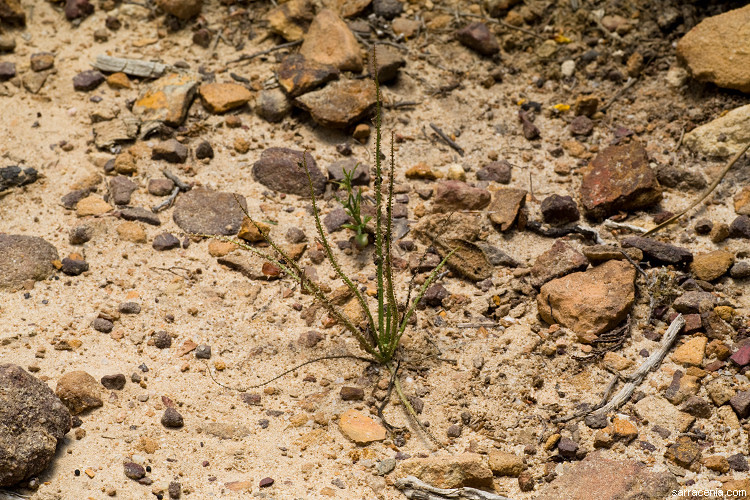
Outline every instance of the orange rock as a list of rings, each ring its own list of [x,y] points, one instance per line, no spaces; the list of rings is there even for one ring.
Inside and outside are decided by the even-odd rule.
[[[341,415],[339,422],[339,426],[342,433],[348,438],[358,444],[364,445],[376,441],[380,441],[384,440],[386,436],[386,429],[369,417],[354,409],[350,409]]]
[[[133,106],[133,113],[143,120],[159,120],[171,125],[180,125],[184,120],[198,84],[197,80],[193,75],[187,74],[170,73],[154,82],[139,98]]]
[[[251,92],[242,85],[231,83],[212,83],[202,85],[199,90],[202,101],[207,110],[212,113],[222,113],[235,108],[245,105],[252,97]]]
[[[110,88],[115,89],[128,89],[132,88],[131,82],[126,74],[121,72],[117,72],[112,74],[108,76],[106,81]]]

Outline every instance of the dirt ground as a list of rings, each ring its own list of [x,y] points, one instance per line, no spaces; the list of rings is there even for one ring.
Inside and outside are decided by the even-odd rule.
[[[277,53],[243,65],[227,64],[240,53],[224,41],[206,50],[192,43],[191,24],[173,33],[146,8],[128,2],[107,13],[100,9],[75,27],[47,1],[26,1],[28,27],[13,32],[19,46],[1,58],[27,70],[31,53],[55,52],[55,69],[37,95],[6,82],[0,101],[0,157],[3,163],[37,168],[44,179],[0,198],[0,232],[40,236],[56,246],[61,256],[82,252],[91,269],[80,276],[46,280],[25,291],[0,294],[0,360],[35,367],[52,388],[63,373],[82,369],[96,378],[120,372],[129,379],[123,391],[103,391],[104,406],[81,416],[84,435],[69,432],[37,490],[18,489],[33,499],[104,498],[116,490],[116,498],[142,498],[165,493],[170,481],[180,481],[186,498],[404,498],[391,484],[399,472],[377,476],[377,463],[399,452],[415,456],[432,454],[429,442],[412,430],[405,443],[384,442],[358,447],[341,434],[335,418],[350,407],[369,413],[383,373],[361,361],[346,359],[309,364],[255,392],[261,396],[259,404],[247,404],[241,393],[218,386],[206,373],[207,365],[223,385],[241,386],[260,382],[317,355],[359,352],[355,341],[336,327],[307,326],[293,306],[312,302],[292,281],[254,282],[216,263],[205,240],[167,253],[117,238],[115,217],[90,218],[95,236],[83,246],[70,245],[67,232],[82,221],[59,202],[76,182],[102,170],[96,163],[89,113],[104,106],[126,107],[150,82],[135,81],[132,89],[114,90],[104,84],[91,93],[73,91],[74,75],[89,68],[97,54],[185,63],[193,70],[216,73],[217,82],[230,82],[230,70],[259,86],[273,78]],[[626,81],[560,77],[558,59],[540,64],[533,49],[542,40],[498,25],[499,40],[516,39],[514,50],[502,50],[502,64],[483,58],[454,41],[451,33],[469,20],[456,14],[441,28],[427,29],[407,43],[406,63],[396,83],[384,89],[385,102],[418,101],[416,106],[384,110],[384,129],[403,136],[396,148],[398,182],[411,184],[409,219],[422,201],[415,191],[432,183],[404,178],[405,170],[421,161],[440,172],[457,163],[474,179],[474,172],[492,159],[506,159],[513,165],[511,185],[531,191],[530,219],[539,220],[539,202],[551,193],[576,195],[588,156],[611,141],[616,126],[634,130],[656,165],[672,163],[714,178],[724,161],[695,157],[678,143],[684,130],[749,101],[747,96],[696,83],[676,89],[665,84],[666,73],[676,62],[672,44],[677,34],[658,39],[642,38],[606,63],[622,70],[631,50],[650,56],[636,84],[618,95]],[[578,345],[573,333],[552,337],[536,313],[536,300],[522,291],[519,270],[496,266],[489,292],[452,276],[441,281],[453,296],[448,307],[419,310],[417,327],[407,330],[402,374],[406,393],[417,395],[425,405],[420,417],[451,452],[504,450],[525,457],[532,477],[541,478],[555,468],[543,443],[558,429],[551,417],[572,413],[580,403],[598,404],[611,376],[599,363],[581,363],[571,357]],[[281,240],[289,227],[301,227],[312,241],[314,231],[307,200],[271,193],[252,178],[251,167],[264,149],[275,146],[309,150],[322,168],[341,158],[335,146],[350,139],[350,133],[319,128],[301,110],[273,125],[246,108],[236,111],[244,126],[224,127],[227,115],[208,114],[196,99],[185,126],[200,124],[204,131],[186,142],[210,141],[216,156],[208,163],[191,158],[178,174],[197,184],[246,196],[250,210],[277,222],[271,233]],[[553,150],[571,138],[567,125],[572,116],[550,110],[556,104],[571,104],[586,90],[614,100],[583,145],[587,151],[574,158],[567,149],[559,158]],[[747,168],[730,172],[708,205],[694,211],[670,233],[673,240],[698,252],[716,247],[690,230],[698,217],[731,223],[733,186],[748,180]],[[574,40],[562,49],[579,55],[595,31],[583,32],[580,17],[562,2],[526,28],[546,38],[558,33]],[[555,241],[526,231],[497,232],[486,220],[487,240],[527,267]],[[638,439],[652,442],[656,450],[620,443],[605,451],[606,457],[636,459],[659,471],[674,468],[663,456],[668,443],[643,426]],[[716,413],[700,424],[716,454],[748,453],[747,427],[727,431]],[[257,24],[241,52],[248,53],[280,44],[260,23],[271,2],[254,2],[245,6]],[[626,223],[652,227],[651,215],[665,209],[676,212],[700,192],[666,189],[660,207],[631,215]],[[115,335],[100,334],[90,326],[99,313],[128,300],[140,303],[142,311],[116,321]],[[140,161],[131,205],[149,207],[159,202],[144,189],[149,178],[161,177],[162,161]],[[494,321],[484,317],[489,298],[505,289],[515,296],[511,311],[493,328],[463,328],[461,324]],[[638,31],[655,15],[649,2],[606,2],[590,5],[634,19]],[[531,143],[522,136],[517,113],[521,100],[543,103],[536,120],[542,139]],[[679,366],[668,359],[639,389],[646,395],[661,393]],[[470,13],[470,2],[407,3],[412,16],[435,17],[440,8]],[[342,257],[345,268],[371,287],[372,255],[368,252]],[[618,353],[638,364],[641,350],[656,347],[637,326]],[[122,463],[129,459],[151,467],[152,486],[143,486],[123,476]],[[162,395],[176,402],[186,424],[180,430],[165,429],[159,420],[164,410]],[[535,492],[521,492],[516,478],[495,478],[496,491],[515,499],[534,499]],[[721,486],[716,473],[683,471],[678,480],[706,488]],[[728,280],[717,286],[744,312],[750,304],[741,284]],[[178,352],[185,340],[212,345],[212,358],[206,362]],[[433,136],[430,122],[453,134],[467,153],[462,157]],[[228,8],[209,0],[202,11],[209,27],[219,27]],[[581,423],[575,431],[560,425],[564,436],[574,435],[582,448],[592,449],[594,431]],[[413,428],[395,397],[383,413],[391,424]],[[104,42],[93,41],[108,15],[117,15],[124,25]],[[182,234],[168,211],[162,213],[162,227],[144,226],[149,242],[162,231]],[[163,330],[174,336],[172,348],[160,350],[147,342],[152,332]],[[366,396],[362,402],[341,401],[341,386],[362,386]],[[313,349],[299,346],[298,337],[313,328],[324,337]],[[352,140],[354,158],[372,159],[373,140],[364,145]],[[748,243],[733,238],[720,246],[746,256]],[[316,267],[323,282],[338,286],[329,263]],[[252,141],[248,153],[238,154],[232,145],[238,136]],[[647,316],[648,298],[640,294],[633,317]],[[398,293],[406,294],[409,270],[397,273]],[[226,440],[206,431],[209,423],[223,423]],[[726,6],[698,6],[698,17],[725,10]],[[482,84],[498,66],[503,80],[487,87]],[[461,437],[446,438],[447,428],[463,422]],[[56,351],[55,344],[76,339],[81,346]],[[610,231],[596,225],[605,241],[616,242]],[[259,490],[259,481],[270,476],[274,486]],[[324,214],[338,205],[330,199],[322,205]],[[129,381],[134,371],[143,375],[141,385]],[[729,472],[720,479],[741,478],[743,473]],[[455,82],[458,87],[441,93],[439,88]],[[631,416],[632,403],[620,410]]]

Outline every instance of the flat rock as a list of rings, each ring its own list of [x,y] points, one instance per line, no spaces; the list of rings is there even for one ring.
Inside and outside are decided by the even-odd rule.
[[[668,401],[660,396],[650,395],[640,400],[635,406],[635,410],[638,416],[646,421],[650,426],[657,425],[674,432],[680,433],[688,430],[695,420],[695,417],[681,411],[674,406]]]
[[[739,418],[745,418],[750,416],[750,389],[745,391],[738,391],[735,395],[730,398],[729,402],[732,408],[735,412]]]
[[[514,188],[502,188],[493,192],[491,204],[488,209],[490,220],[503,232],[509,230],[513,225],[517,217],[519,211],[525,204],[527,192],[526,190]]]
[[[574,222],[579,220],[580,214],[576,203],[571,196],[563,196],[554,194],[547,197],[542,201],[541,208],[543,219],[546,223],[554,225],[562,225]]]
[[[322,9],[314,18],[305,36],[299,53],[309,60],[333,66],[342,71],[350,71],[358,73],[362,71],[363,65],[359,44],[348,26],[331,9]]]
[[[220,235],[229,235],[236,234],[240,229],[244,215],[243,208],[247,211],[247,204],[244,196],[238,195],[236,200],[235,194],[204,189],[194,189],[181,195],[176,201],[173,216],[175,223],[183,230],[189,233]]]
[[[699,279],[706,281],[712,281],[724,275],[734,263],[734,254],[725,250],[717,250],[712,252],[696,254],[690,266],[691,272]]]
[[[200,86],[199,93],[204,106],[210,113],[222,113],[246,105],[252,97],[252,93],[245,87],[241,85],[233,83],[208,83]]]
[[[522,457],[515,454],[501,451],[493,451],[489,453],[489,466],[493,473],[499,476],[504,476],[517,477],[527,468]]]
[[[550,249],[540,255],[536,260],[530,271],[531,281],[532,285],[538,288],[549,281],[577,271],[583,271],[588,267],[589,261],[585,256],[565,241],[557,239]]]
[[[367,164],[359,161],[353,158],[349,158],[337,161],[328,166],[327,170],[329,180],[336,182],[340,182],[344,180],[344,171],[352,174],[351,182],[352,186],[364,186],[370,184],[370,170]]]
[[[686,62],[694,78],[713,83],[720,87],[734,89],[750,94],[750,53],[747,49],[750,44],[750,5],[721,14],[706,18],[688,32],[677,44],[677,55]]]
[[[102,149],[108,149],[116,145],[135,140],[138,134],[140,126],[140,121],[134,117],[124,117],[122,118],[95,123],[93,126],[94,142],[97,148]]]
[[[371,418],[356,410],[350,409],[343,413],[339,419],[339,427],[342,433],[348,438],[357,444],[362,445],[377,441],[383,441],[386,436],[386,429]]]
[[[56,247],[39,237],[19,235],[0,234],[0,290],[18,290],[27,282],[44,280],[50,277],[54,271],[53,261],[58,260],[59,256]]]
[[[750,127],[746,126],[750,119],[750,104],[733,109],[724,115],[694,129],[684,135],[684,143],[693,151],[707,156],[724,157],[736,154],[750,139]]]
[[[16,76],[16,67],[15,63],[4,61],[6,62],[0,62],[0,82],[6,81]]]
[[[622,246],[626,248],[630,247],[640,249],[643,253],[644,259],[649,262],[656,265],[673,265],[682,267],[690,263],[693,259],[693,255],[688,249],[649,238],[637,236],[632,236],[622,239]]]
[[[10,486],[43,472],[55,456],[57,444],[71,428],[71,417],[67,408],[45,383],[31,375],[19,366],[3,362],[0,366],[0,487]]]
[[[100,386],[94,377],[83,371],[66,372],[58,381],[56,390],[56,394],[65,406],[69,409],[71,414],[76,415],[88,410],[102,406],[103,402],[100,396],[101,390]]]
[[[129,205],[132,193],[139,187],[127,177],[119,175],[110,180],[109,187],[112,201],[117,205]]]
[[[633,460],[609,460],[602,457],[599,452],[588,453],[584,460],[564,470],[561,475],[540,490],[536,500],[558,500],[564,498],[580,500],[613,500],[642,498],[647,499],[657,499],[668,498],[672,490],[678,490],[677,480],[670,472],[653,472],[648,466]]]
[[[119,211],[119,216],[126,221],[136,221],[143,222],[150,225],[157,226],[161,226],[161,221],[158,215],[142,207],[128,207]]]
[[[738,215],[732,222],[729,227],[729,237],[735,238],[750,239],[750,217],[743,215]]]
[[[325,127],[338,128],[345,128],[356,123],[369,115],[375,107],[376,101],[376,93],[373,83],[368,80],[342,80],[329,83],[322,89],[309,92],[297,98],[294,102],[301,108],[309,112],[314,121]]]
[[[485,24],[481,22],[473,22],[458,30],[455,35],[457,40],[465,46],[485,56],[491,56],[497,54],[501,48],[495,36]]]
[[[439,181],[436,186],[433,207],[433,211],[437,213],[448,212],[459,210],[480,210],[488,206],[491,199],[491,195],[489,191],[485,189],[474,187],[464,182],[455,180]]]
[[[477,180],[484,181],[490,181],[497,182],[501,184],[506,184],[510,183],[512,166],[507,160],[500,160],[498,161],[494,161],[489,163],[477,171],[476,174]]]
[[[272,123],[279,122],[291,113],[292,106],[287,96],[282,90],[277,88],[273,89],[263,90],[258,93],[255,105],[255,111],[259,116]]]
[[[652,206],[662,198],[662,189],[658,183],[656,176],[649,165],[647,154],[642,145],[636,142],[624,145],[610,146],[601,151],[590,163],[584,173],[580,191],[580,198],[587,216],[593,219],[602,219],[621,211],[629,211]]]
[[[339,70],[335,67],[329,64],[322,64],[315,61],[306,59],[302,54],[290,54],[284,58],[277,68],[276,74],[277,80],[284,91],[291,97],[296,97],[315,89],[339,77]]]
[[[302,39],[314,17],[314,8],[311,0],[291,0],[269,11],[266,17],[270,27],[271,31],[281,36],[288,41],[294,41]]]
[[[35,182],[38,178],[38,173],[36,169],[29,167],[24,169],[19,166],[8,166],[0,168],[0,192],[16,187],[20,187]]]
[[[669,446],[664,455],[665,458],[676,465],[684,468],[695,469],[696,473],[699,469],[699,465],[702,453],[700,445],[687,436],[681,436],[677,438],[676,442]]]
[[[687,340],[677,347],[671,355],[671,359],[676,363],[688,366],[701,366],[704,356],[707,343],[707,337],[700,335]]]
[[[51,73],[51,71],[45,71],[36,73],[38,72],[27,73],[23,75],[22,80],[23,87],[28,91],[33,94],[37,94],[41,90],[45,83],[48,77]]]
[[[591,245],[583,248],[583,253],[592,264],[595,265],[611,260],[626,260],[626,258],[623,254],[623,250],[634,262],[640,262],[643,258],[643,252],[636,248],[629,248],[621,250],[619,247],[608,245]]]
[[[73,79],[74,90],[87,92],[95,89],[104,82],[106,78],[101,72],[94,70],[88,70],[77,74]]]
[[[200,14],[204,0],[156,0],[157,5],[165,12],[183,20],[188,20]]]
[[[542,286],[537,299],[539,315],[550,324],[558,323],[581,335],[597,335],[613,328],[623,321],[632,308],[635,297],[635,269],[627,262],[612,260],[584,272],[578,272],[549,282]]]
[[[252,171],[255,180],[272,190],[304,197],[310,197],[310,188],[308,179],[303,168],[299,166],[303,161],[303,152],[287,148],[272,147],[263,151],[259,160],[254,163]],[[307,153],[304,159],[311,176],[314,190],[316,196],[322,195],[325,190],[326,178],[320,170],[311,154]]]
[[[385,45],[376,45],[375,50],[375,57],[377,68],[377,76],[379,83],[386,84],[393,82],[398,77],[399,69],[406,65],[406,61],[399,50],[393,47]],[[376,73],[373,63],[372,58],[368,58],[368,72],[372,78]]]
[[[171,163],[183,163],[187,160],[188,154],[188,148],[184,145],[175,139],[170,139],[156,144],[152,150],[151,158],[155,160],[164,160]]]
[[[470,487],[477,488],[492,488],[492,470],[484,462],[481,455],[470,453],[465,453],[459,455],[419,458],[412,458],[405,460],[398,465],[398,472],[400,477],[411,475],[435,487],[442,488]]]
[[[705,309],[713,309],[717,302],[717,297],[708,292],[693,290],[695,291],[688,291],[684,293],[674,301],[673,308],[677,311],[684,314],[697,313],[701,311],[701,305],[704,301],[708,303]]]
[[[178,126],[183,123],[198,87],[199,81],[195,74],[187,73],[169,73],[152,83],[139,97],[133,107],[133,113],[144,121],[160,121],[172,126]]]

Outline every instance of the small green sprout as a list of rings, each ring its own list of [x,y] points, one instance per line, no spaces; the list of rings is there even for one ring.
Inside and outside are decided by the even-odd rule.
[[[347,198],[344,202],[336,196],[337,201],[341,204],[345,211],[351,218],[354,222],[345,224],[342,227],[349,229],[355,232],[355,243],[360,250],[364,249],[369,243],[369,237],[366,231],[366,225],[373,218],[368,215],[361,216],[362,196],[362,189],[359,188],[355,190],[352,185],[353,176],[355,171],[359,165],[358,163],[355,167],[348,171],[343,169],[344,179],[336,182],[341,190],[347,192]]]

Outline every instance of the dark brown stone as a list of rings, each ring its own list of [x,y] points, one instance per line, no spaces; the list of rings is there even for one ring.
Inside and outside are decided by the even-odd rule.
[[[310,188],[308,179],[302,166],[303,160],[303,152],[285,148],[272,147],[263,151],[260,158],[253,166],[252,172],[255,179],[262,184],[272,190],[304,197],[310,197]],[[304,158],[312,179],[313,187],[316,196],[321,196],[325,189],[326,178],[320,170],[311,154],[307,153]]]

